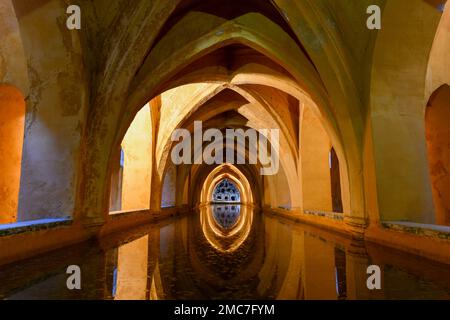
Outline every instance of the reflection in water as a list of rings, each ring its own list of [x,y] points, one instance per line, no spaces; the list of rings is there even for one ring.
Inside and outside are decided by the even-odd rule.
[[[353,241],[322,230],[261,214],[248,207],[204,206],[197,213],[159,225],[144,226],[103,239],[98,243],[89,243],[72,247],[37,258],[1,268],[0,273],[0,298],[15,299],[36,299],[40,298],[61,299],[196,299],[407,299],[417,298],[438,299],[450,299],[450,276],[449,267],[376,246]],[[372,264],[380,265],[383,271],[382,290],[369,291],[366,286],[366,268]],[[82,268],[82,291],[69,291],[66,287],[66,267],[74,263]],[[225,219],[225,212],[231,214]]]
[[[209,245],[220,252],[231,252],[239,248],[249,235],[252,226],[253,218],[253,210],[245,206],[235,205],[214,205],[212,206],[205,206],[200,209],[200,223],[203,233],[204,238],[208,241]]]
[[[335,274],[336,278],[336,285],[337,295],[339,300],[345,299],[347,298],[346,277],[346,257],[345,250],[337,247],[335,249],[335,266],[336,270]]]
[[[215,221],[223,228],[225,229],[229,229],[233,227],[236,223],[237,222],[239,217],[240,217],[240,210],[241,206],[239,205],[214,205],[212,210]]]

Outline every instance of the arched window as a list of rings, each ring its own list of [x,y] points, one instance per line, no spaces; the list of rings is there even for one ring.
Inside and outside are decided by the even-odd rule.
[[[239,203],[241,200],[240,193],[238,189],[235,184],[227,179],[223,180],[217,184],[213,192],[213,197],[212,201],[222,203],[220,202],[227,203]]]
[[[177,168],[174,164],[170,164],[164,177],[163,182],[162,191],[161,208],[165,208],[172,207],[176,206],[176,188],[177,172]]]

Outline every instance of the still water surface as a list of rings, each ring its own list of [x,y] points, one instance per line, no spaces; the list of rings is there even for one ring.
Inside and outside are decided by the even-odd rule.
[[[0,268],[0,299],[220,299],[450,299],[450,267],[374,245],[355,241],[323,230],[256,212],[248,207],[236,205],[217,205],[204,207],[197,212],[156,225],[149,225],[119,233],[100,240],[82,244]],[[382,268],[382,289],[373,291],[366,289],[367,267],[374,263]],[[67,275],[66,270],[69,265],[80,265],[82,290],[69,291],[66,285]]]

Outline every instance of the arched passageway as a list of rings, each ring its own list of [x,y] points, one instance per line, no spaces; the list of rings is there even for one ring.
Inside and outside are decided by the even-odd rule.
[[[123,245],[102,257],[115,271],[113,298],[174,297],[180,292],[171,292],[171,276],[185,267],[213,293],[212,284],[241,284],[251,281],[253,291],[243,297],[260,298],[338,298],[371,296],[358,289],[370,259],[366,244],[357,244],[329,235],[328,231],[359,241],[368,240],[450,264],[449,126],[450,40],[450,6],[441,1],[407,0],[374,1],[381,11],[382,29],[367,29],[367,1],[354,1],[350,7],[345,1],[231,0],[97,1],[78,1],[83,13],[81,31],[67,29],[67,2],[62,0],[31,1],[5,0],[0,5],[0,141],[2,172],[0,179],[0,264],[97,237],[107,247],[119,231],[129,233]],[[230,280],[224,270],[211,272],[212,257],[223,263],[229,255],[237,266],[225,264],[236,278]],[[132,273],[137,294],[127,295],[127,273]],[[130,229],[137,226],[148,229],[139,236]],[[316,265],[325,270],[323,278],[313,271]],[[323,286],[316,290],[313,284],[322,278]],[[185,286],[199,289],[190,278]],[[328,230],[322,234],[310,226]],[[181,215],[180,222],[168,222]],[[167,264],[176,255],[180,260]],[[283,219],[294,225],[287,228]],[[322,235],[329,243],[321,243]]]

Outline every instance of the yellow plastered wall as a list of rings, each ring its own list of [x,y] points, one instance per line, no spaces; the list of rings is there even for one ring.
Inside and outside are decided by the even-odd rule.
[[[0,158],[1,164],[0,187],[0,223],[11,223],[16,222],[17,218],[18,201],[19,193],[21,170],[22,151],[24,128],[25,104],[24,100],[20,92],[12,86],[6,85],[0,85]]]
[[[336,287],[335,267],[334,254],[334,247],[331,245],[311,236],[306,235],[304,239],[304,273],[305,295],[305,299],[310,300],[315,300],[326,299],[333,300],[337,298]]]
[[[303,210],[309,210],[332,211],[331,182],[329,162],[329,154],[331,146],[329,138],[320,121],[313,113],[310,108],[305,107],[303,111],[303,115],[301,131],[301,153],[303,205]]]
[[[117,286],[115,300],[145,300],[146,296],[147,284],[148,260],[148,252],[149,240],[147,235],[141,238],[122,246],[118,250]]]
[[[425,100],[428,100],[429,98],[435,90],[444,84],[450,85],[450,61],[449,57],[450,51],[450,4],[447,4],[443,13],[438,27],[430,54],[429,62],[427,72],[425,96]]]
[[[134,120],[130,126],[123,140],[122,145],[124,153],[124,164],[122,194],[122,211],[145,209],[149,209],[150,203],[152,162],[151,151],[152,136],[151,127],[151,118],[150,109],[147,104],[138,112]]]

